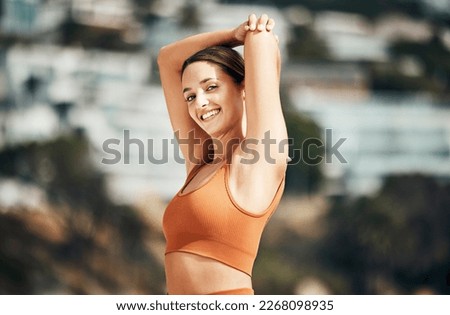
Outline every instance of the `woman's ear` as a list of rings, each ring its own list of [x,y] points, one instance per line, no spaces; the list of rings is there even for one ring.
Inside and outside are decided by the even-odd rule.
[[[245,85],[242,81],[241,86],[242,90],[241,94],[242,92],[242,98],[244,102],[245,100]]]

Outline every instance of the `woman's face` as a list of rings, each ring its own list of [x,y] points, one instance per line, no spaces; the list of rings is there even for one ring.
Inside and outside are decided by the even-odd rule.
[[[235,83],[232,78],[223,71],[216,64],[200,61],[202,62],[195,62],[187,66],[182,76],[183,95],[188,107],[189,114],[196,123],[212,137],[219,137],[228,133],[234,128],[241,128],[243,112],[243,86]]]

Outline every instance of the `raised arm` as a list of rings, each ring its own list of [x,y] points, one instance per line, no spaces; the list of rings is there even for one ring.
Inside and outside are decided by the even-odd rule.
[[[279,89],[280,81],[280,55],[277,39],[271,30],[263,27],[268,21],[268,17],[264,14],[258,20],[254,15],[249,21],[251,30],[255,28],[253,24],[257,25],[256,30],[248,32],[245,39],[244,48],[245,72],[245,104],[247,119],[246,141],[245,146],[240,148],[237,153],[245,163],[233,168],[234,178],[245,178],[244,182],[237,186],[233,194],[241,196],[241,204],[253,204],[256,212],[264,210],[268,206],[284,177],[287,165],[288,152],[287,147],[287,132],[281,106]],[[245,188],[245,194],[237,192]],[[253,203],[256,198],[258,204]],[[258,25],[262,25],[259,29]]]
[[[263,158],[257,160],[261,167],[268,167],[271,169],[280,169],[283,175],[287,157],[287,150],[280,150],[280,144],[284,143],[287,138],[287,131],[281,106],[279,84],[280,86],[280,53],[277,40],[274,34],[263,27],[247,34],[244,45],[245,74],[245,98],[247,117],[247,126],[246,139],[255,139],[259,145],[255,147]],[[259,25],[267,23],[268,17],[264,13],[255,23]],[[269,140],[273,145],[268,145]]]
[[[246,73],[245,85],[247,117],[247,138],[259,139],[263,139],[266,133],[270,132],[271,139],[276,140],[277,143],[287,138],[286,128],[281,106],[279,84],[280,86],[280,53],[277,40],[274,34],[263,27],[247,34],[244,46],[245,74]],[[270,154],[275,159],[280,159],[285,162],[286,155],[279,150],[275,150]],[[267,23],[268,15],[263,15],[256,23],[263,24]]]
[[[235,29],[223,30],[195,35],[170,44],[161,48],[158,58],[158,62],[161,81],[172,126],[173,130],[178,138],[179,142],[180,148],[186,161],[186,168],[188,173],[195,165],[195,160],[201,159],[205,160],[207,152],[204,152],[202,143],[210,138],[189,116],[187,105],[182,93],[181,76],[182,65],[186,59],[198,51],[211,46],[221,45],[236,46],[243,43],[245,33],[242,26]],[[194,131],[196,136],[194,141]]]

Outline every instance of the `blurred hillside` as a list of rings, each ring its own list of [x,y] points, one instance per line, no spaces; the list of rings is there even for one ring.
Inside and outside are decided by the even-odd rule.
[[[31,144],[8,148],[0,153],[0,175],[8,179],[1,182],[0,233],[0,294],[161,294],[165,293],[162,260],[163,241],[159,224],[148,213],[149,206],[156,211],[163,211],[161,204],[154,200],[140,208],[113,205],[106,194],[104,177],[96,171],[88,161],[88,143],[83,135],[60,138],[44,144]]]
[[[185,176],[167,115],[155,59],[160,48],[167,43],[198,32],[234,27],[252,12],[274,16],[283,60],[281,95],[290,139],[290,155],[293,159],[286,175],[286,192],[263,237],[254,272],[254,286],[257,294],[450,294],[450,123],[450,2],[435,0],[335,0],[225,1],[150,0],[2,0],[0,4],[0,294],[165,294],[163,261],[164,241],[160,224],[165,205],[182,184]],[[104,163],[119,155],[119,163]]]

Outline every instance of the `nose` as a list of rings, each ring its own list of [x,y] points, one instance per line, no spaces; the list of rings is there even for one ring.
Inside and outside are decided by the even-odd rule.
[[[207,106],[209,103],[209,101],[205,93],[199,92],[196,97],[196,107],[201,108]]]

